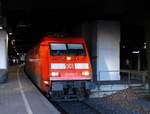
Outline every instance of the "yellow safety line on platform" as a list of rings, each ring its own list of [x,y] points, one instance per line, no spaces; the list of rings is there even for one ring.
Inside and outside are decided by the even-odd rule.
[[[18,67],[17,71],[17,75],[18,81],[20,92],[24,102],[27,113],[28,114],[33,114],[33,113],[30,106],[26,96],[23,89],[21,81],[20,82],[19,71],[20,71]]]

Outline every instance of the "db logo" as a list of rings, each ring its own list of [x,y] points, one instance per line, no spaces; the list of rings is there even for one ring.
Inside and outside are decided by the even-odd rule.
[[[66,64],[66,69],[74,69],[74,64]]]

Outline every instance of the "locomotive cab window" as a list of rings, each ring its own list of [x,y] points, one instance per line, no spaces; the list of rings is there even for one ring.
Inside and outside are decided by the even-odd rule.
[[[84,56],[86,53],[85,54],[85,49],[83,44],[79,44],[65,43],[67,44],[63,43],[51,43],[50,46],[51,51],[51,55],[56,56],[62,55],[77,56],[82,56],[80,55]]]
[[[60,44],[56,43],[52,43],[50,44],[51,48],[51,55],[65,55],[67,53],[67,49],[66,44]]]
[[[85,50],[83,44],[67,44],[68,50],[68,54],[71,55],[75,55],[73,56],[80,55],[85,55]]]

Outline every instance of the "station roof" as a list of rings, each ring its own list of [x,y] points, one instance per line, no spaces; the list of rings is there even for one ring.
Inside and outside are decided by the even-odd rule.
[[[149,12],[149,8],[148,4],[143,1],[139,1],[133,2],[135,1],[121,0],[60,0],[46,0],[42,1],[34,0],[2,0],[2,4],[3,14],[7,19],[7,23],[8,27],[13,33],[14,34],[10,37],[16,39],[16,45],[19,50],[25,52],[32,47],[35,43],[39,41],[41,37],[42,36],[47,32],[51,32],[56,33],[54,32],[72,33],[74,29],[78,27],[81,23],[94,21],[95,20],[116,20],[120,21],[123,29],[123,36],[122,38],[125,42],[128,38],[128,40],[135,41],[135,39],[139,39],[143,40],[143,26],[144,22],[150,18]],[[130,29],[130,27],[135,27],[134,29]],[[139,33],[137,32],[138,30],[141,35],[136,34]]]

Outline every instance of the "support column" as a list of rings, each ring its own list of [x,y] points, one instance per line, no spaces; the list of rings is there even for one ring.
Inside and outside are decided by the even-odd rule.
[[[91,59],[93,70],[93,76],[95,80],[100,81],[107,81],[116,80],[120,80],[120,26],[119,22],[109,21],[96,21],[94,22],[82,24],[82,34],[89,43],[89,47],[90,51]]]
[[[107,81],[120,80],[120,26],[119,22],[109,21],[98,21],[97,24],[98,28],[97,33],[97,80],[100,81]]]
[[[149,89],[150,87],[150,21],[146,21],[144,25],[145,33],[146,40],[147,44],[147,53],[146,51],[147,55],[147,60],[148,74],[148,80],[147,80],[149,84]]]
[[[137,56],[138,56],[137,60],[138,58],[137,64],[138,62],[137,69],[139,72],[141,69],[141,59],[140,55],[141,57],[140,52]]]
[[[0,62],[0,83],[6,82],[8,77],[8,60],[7,62],[8,58],[8,36],[6,30],[3,28],[6,28],[6,21],[2,14],[2,4],[1,0],[0,1],[0,28],[1,26],[0,31],[0,57],[1,55]]]

